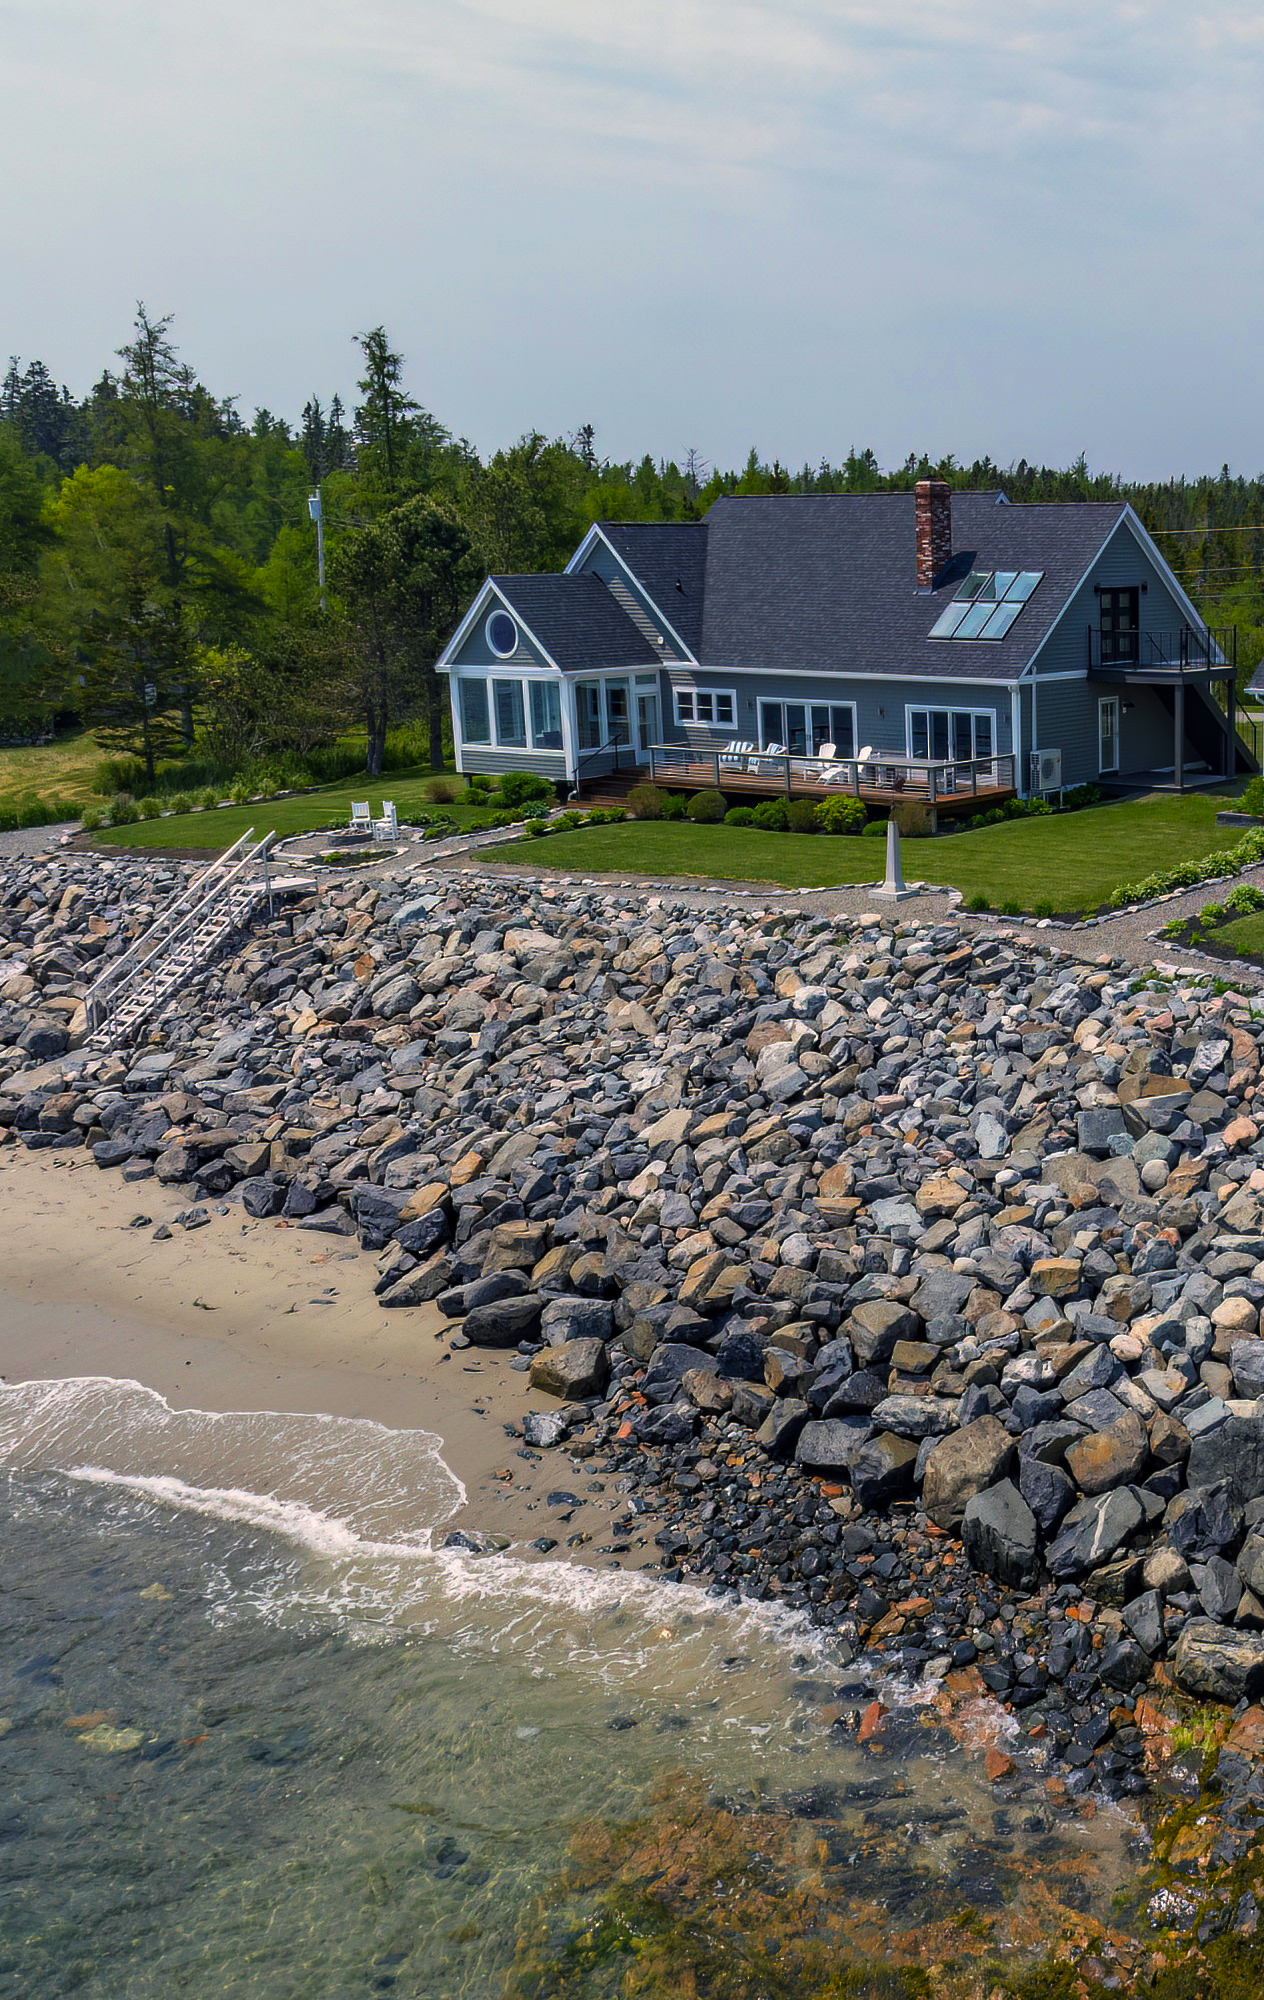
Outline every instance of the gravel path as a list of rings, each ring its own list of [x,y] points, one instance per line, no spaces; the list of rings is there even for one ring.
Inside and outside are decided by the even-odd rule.
[[[78,831],[79,823],[73,821],[31,828],[0,832],[0,860],[35,857],[57,850],[62,841]]]

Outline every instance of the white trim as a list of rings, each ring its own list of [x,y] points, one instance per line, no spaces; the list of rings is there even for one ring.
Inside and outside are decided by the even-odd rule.
[[[490,708],[490,718],[494,736],[494,748],[513,752],[526,751],[531,748],[526,701],[523,694],[523,682],[520,676],[493,673],[488,676],[491,685]],[[495,690],[497,685],[516,686],[523,720],[523,734],[521,740],[504,742],[499,738],[499,718]]]
[[[1125,526],[1129,527],[1162,576],[1166,585],[1185,610],[1192,625],[1202,634],[1210,630],[1129,502],[1124,504],[1121,513],[1094,558],[1065,600],[1061,609],[1023,670],[1023,678],[1038,676],[1037,662],[1082,590],[1089,582],[1115,537]],[[1082,673],[1038,677],[1087,679],[1089,671],[1087,663]]]
[[[716,687],[698,687],[691,683],[683,686],[673,685],[671,690],[675,712],[674,720],[676,726],[687,728],[729,729],[736,730],[738,719],[738,696],[736,688]],[[680,704],[683,696],[695,708],[699,696],[709,697],[715,700],[727,696],[732,705],[732,715],[726,723],[718,718],[708,721],[695,714],[687,716],[682,714]]]
[[[803,697],[766,695],[756,697],[756,738],[763,750],[764,732],[761,712],[763,705],[774,706],[781,710],[781,720],[775,740],[789,743],[789,731],[784,712],[790,705],[805,709],[805,743],[810,744],[813,731],[811,709],[849,709],[851,717],[852,751],[837,750],[836,755],[842,762],[853,756],[860,746],[858,715],[858,705],[853,699],[823,700],[815,699],[810,695]],[[806,746],[803,752],[791,751],[792,756],[816,757],[820,752]],[[837,742],[832,716],[827,726],[833,741]]]
[[[563,671],[521,614],[503,594],[490,576],[485,581],[465,617],[435,664],[435,671],[447,671],[454,663],[454,654],[467,637],[484,605],[492,595],[514,620],[519,629],[537,649],[549,669],[560,675]],[[504,660],[482,663],[482,670],[490,674],[498,664],[506,664]],[[471,671],[477,670],[480,663],[470,663]]]
[[[691,672],[720,676],[760,676],[779,679],[820,679],[834,682],[857,680],[888,684],[903,683],[938,686],[973,685],[992,688],[1008,688],[1011,684],[1011,669],[1001,678],[980,674],[971,676],[923,675],[895,670],[870,672],[842,667],[830,670],[816,670],[783,666],[765,667],[701,664],[696,663]],[[671,680],[676,663],[664,661],[661,666]]]
[[[521,636],[517,620],[513,613],[502,606],[496,606],[488,615],[484,622],[483,630],[485,639],[489,649],[498,663],[510,661],[519,650],[521,643]],[[512,646],[507,650],[503,650],[496,645],[491,631],[494,621],[502,617],[508,618],[514,636]]]
[[[599,540],[630,582],[653,609],[655,613],[684,655],[683,664],[699,664],[692,650],[683,640],[645,585],[606,537],[600,524],[594,523],[563,571],[566,575],[578,573],[592,546]]]
[[[945,713],[969,713],[973,719],[981,715],[989,718],[991,724],[992,748],[986,755],[994,759],[1001,754],[998,738],[998,710],[985,708],[967,708],[964,704],[955,711],[950,708],[939,711]],[[915,703],[905,703],[905,754],[911,759],[915,754],[912,748],[911,717],[914,712],[929,714],[933,712],[931,704]],[[934,761],[934,753],[930,750],[928,725],[928,741],[927,756]],[[950,749],[947,761],[957,761]],[[972,740],[971,758],[976,757]],[[881,752],[875,752],[875,763],[879,759]]]
[[[1020,796],[1027,796],[1028,790],[1022,741],[1021,693],[1019,683],[1014,681],[1010,686],[1011,716],[1011,753],[1014,759],[1014,774],[1017,790]]]

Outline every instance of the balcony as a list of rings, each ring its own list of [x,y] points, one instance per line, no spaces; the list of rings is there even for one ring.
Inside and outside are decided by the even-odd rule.
[[[1088,667],[1095,677],[1119,681],[1170,684],[1195,676],[1204,680],[1232,680],[1237,676],[1237,628],[1195,628],[1186,626],[1170,631],[1104,631],[1099,627],[1088,627]]]

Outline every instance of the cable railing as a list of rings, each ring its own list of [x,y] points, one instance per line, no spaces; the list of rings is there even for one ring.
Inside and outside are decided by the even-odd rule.
[[[1168,674],[1231,675],[1236,672],[1237,650],[1236,627],[1212,628],[1183,627],[1168,631],[1135,630],[1114,632],[1090,625],[1088,629],[1088,662],[1091,671],[1104,675],[1153,672]]]
[[[709,786],[722,792],[781,792],[786,795],[825,796],[841,792],[878,803],[889,803],[902,797],[923,800],[929,805],[961,804],[967,800],[1016,792],[1015,760],[1011,752],[976,758],[919,759],[872,749],[865,757],[828,758],[793,752],[734,749],[721,746],[709,751],[686,745],[660,745],[648,750],[652,782]]]

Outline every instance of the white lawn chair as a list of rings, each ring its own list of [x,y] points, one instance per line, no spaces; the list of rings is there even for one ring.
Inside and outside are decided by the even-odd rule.
[[[373,825],[369,801],[352,802],[349,829],[351,833],[371,834]]]
[[[747,767],[747,760],[756,747],[752,741],[736,740],[730,742],[719,755],[720,768],[743,772]]]
[[[785,758],[788,754],[786,746],[780,743],[772,743],[765,746],[762,752],[751,758],[750,767],[753,772],[763,776],[784,776],[784,767],[779,763],[770,763],[766,760]]]
[[[374,841],[383,842],[392,842],[398,839],[398,821],[395,803],[388,800],[383,800],[383,818],[372,822],[372,833]]]

